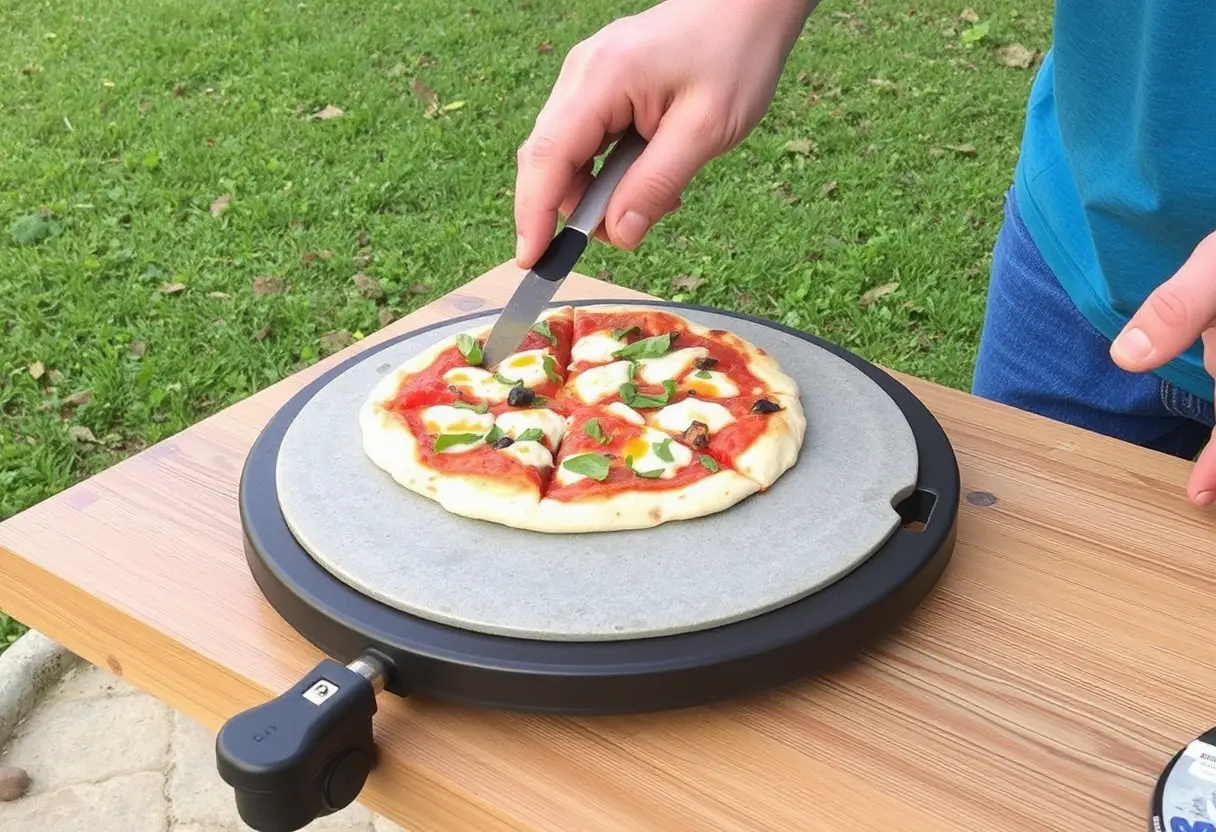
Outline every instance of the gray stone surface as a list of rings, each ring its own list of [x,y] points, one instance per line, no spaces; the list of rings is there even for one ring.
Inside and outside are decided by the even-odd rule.
[[[8,741],[14,728],[32,710],[47,687],[56,683],[68,669],[80,662],[79,658],[38,631],[30,629],[0,655],[0,745]]]
[[[278,461],[279,502],[296,536],[327,569],[362,592],[412,614],[473,630],[552,640],[600,640],[645,637],[706,628],[759,614],[804,597],[850,572],[886,540],[900,522],[892,506],[915,486],[918,464],[915,439],[900,409],[872,380],[832,353],[773,329],[715,313],[689,311],[686,316],[698,323],[730,329],[768,351],[799,384],[808,427],[799,462],[770,489],[718,514],[644,530],[572,535],[534,533],[449,514],[435,502],[399,487],[363,453],[356,413],[384,372],[447,336],[491,321],[490,316],[441,327],[365,356],[314,395],[289,429]]]
[[[46,687],[45,695],[14,732],[10,743],[0,753],[0,764],[22,767],[32,776],[27,795],[10,803],[0,803],[0,832],[250,832],[237,815],[228,786],[220,778],[214,764],[214,733],[107,672],[82,662],[56,684]],[[306,832],[405,832],[357,803],[306,828]]]

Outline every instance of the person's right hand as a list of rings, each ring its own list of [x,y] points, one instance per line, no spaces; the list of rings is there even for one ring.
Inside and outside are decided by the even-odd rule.
[[[633,249],[660,218],[679,207],[682,192],[703,165],[737,145],[766,113],[788,56],[816,0],[666,0],[640,14],[616,20],[571,50],[529,137],[518,150],[514,213],[518,238],[516,260],[521,268],[531,268],[552,238],[559,213],[568,217],[588,185],[594,159],[632,123],[649,144],[615,190],[598,237],[624,249]]]

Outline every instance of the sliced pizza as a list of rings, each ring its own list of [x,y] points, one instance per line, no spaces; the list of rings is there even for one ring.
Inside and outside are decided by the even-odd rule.
[[[453,513],[537,531],[564,533],[637,529],[718,512],[771,485],[797,461],[807,427],[796,384],[766,352],[725,330],[707,329],[667,311],[629,307],[561,308],[547,312],[517,351],[495,368],[481,367],[480,349],[490,327],[449,338],[403,365],[377,385],[360,412],[364,446],[370,458],[403,486],[433,499]]]

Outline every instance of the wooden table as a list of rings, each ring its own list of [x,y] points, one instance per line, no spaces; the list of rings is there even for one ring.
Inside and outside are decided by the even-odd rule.
[[[1216,720],[1210,694],[1216,679],[1211,634],[1216,610],[1216,515],[1189,507],[1183,490],[1188,464],[899,375],[942,421],[959,456],[964,494],[956,554],[939,587],[902,631],[843,671],[743,701],[679,712],[594,720],[518,715],[382,695],[376,727],[384,758],[363,792],[363,802],[413,831],[551,830],[555,832],[773,830],[993,830],[1143,830],[1153,778],[1174,750]],[[0,608],[217,731],[226,718],[280,693],[322,658],[264,602],[244,563],[236,500],[242,460],[263,425],[293,393],[334,363],[379,341],[429,322],[499,305],[520,276],[505,265],[334,356],[0,524]],[[559,298],[636,296],[636,292],[573,276]]]

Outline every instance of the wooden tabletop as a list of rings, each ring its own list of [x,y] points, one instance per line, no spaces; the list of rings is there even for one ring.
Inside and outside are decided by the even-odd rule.
[[[1216,721],[1210,693],[1216,681],[1212,623],[1216,617],[1216,514],[1189,507],[1183,488],[1189,464],[897,375],[937,415],[958,453],[964,493],[955,557],[940,585],[901,631],[842,671],[742,701],[646,716],[581,719],[520,715],[383,695],[375,726],[383,757],[360,799],[413,832],[518,830],[562,832],[892,830],[1143,830],[1153,780],[1172,752]],[[0,608],[217,731],[226,718],[280,693],[322,658],[266,604],[245,567],[236,502],[245,453],[271,415],[305,383],[347,356],[422,324],[501,304],[521,275],[505,265],[330,358],[0,524]],[[611,284],[573,276],[558,298],[637,296]]]

